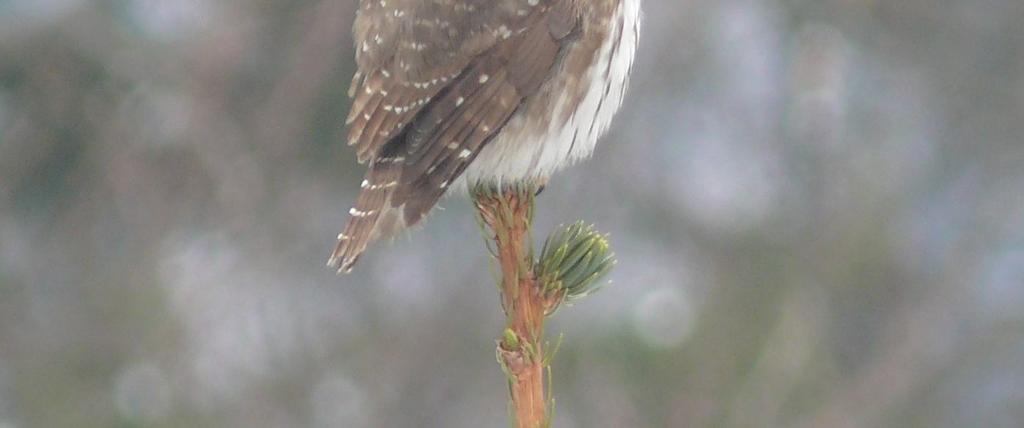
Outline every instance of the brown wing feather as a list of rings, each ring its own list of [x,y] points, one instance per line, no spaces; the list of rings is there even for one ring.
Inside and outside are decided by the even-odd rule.
[[[494,108],[492,100],[499,86],[498,79],[505,79],[504,71],[493,66],[486,68],[480,67],[468,74],[465,82],[461,82],[448,96],[455,98],[455,104],[460,104],[439,125],[435,122],[417,123],[407,148],[406,167],[403,173],[403,181],[408,182],[425,173],[442,154],[458,151],[471,143],[457,138],[459,132],[480,126],[483,115],[490,109]],[[486,84],[479,84],[480,77],[486,77],[491,81]],[[497,73],[493,76],[482,70],[491,70]],[[515,105],[509,104],[505,109],[514,109]]]
[[[422,82],[408,82],[398,81],[386,76],[384,70],[375,70],[368,75],[362,89],[357,91],[348,120],[350,125],[349,144],[355,145],[360,162],[364,162],[377,154],[380,149],[402,130],[443,87],[440,83],[442,77],[446,80],[450,80],[451,75],[445,75]]]

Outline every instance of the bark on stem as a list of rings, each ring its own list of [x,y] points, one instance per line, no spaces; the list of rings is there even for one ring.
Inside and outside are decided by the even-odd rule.
[[[497,352],[509,377],[511,398],[516,428],[539,428],[547,426],[547,403],[545,396],[543,333],[545,314],[545,303],[538,289],[534,273],[530,237],[534,196],[533,189],[505,189],[501,191],[478,191],[474,193],[475,202],[482,219],[493,233],[491,237],[495,243],[495,254],[501,270],[501,282],[502,302],[507,320],[507,329],[515,334],[511,341],[508,335],[499,343]]]

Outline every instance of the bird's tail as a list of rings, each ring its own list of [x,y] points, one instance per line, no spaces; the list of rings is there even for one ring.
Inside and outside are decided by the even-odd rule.
[[[383,237],[391,236],[406,227],[402,206],[396,206],[393,196],[400,183],[401,175],[401,163],[384,157],[371,165],[361,185],[362,190],[355,206],[349,211],[350,217],[343,233],[339,234],[337,243],[327,265],[334,268],[340,273],[348,273],[361,255],[371,243]]]

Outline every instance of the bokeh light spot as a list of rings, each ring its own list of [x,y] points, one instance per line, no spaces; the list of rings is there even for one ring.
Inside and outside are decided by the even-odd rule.
[[[644,295],[634,309],[633,323],[636,331],[641,339],[650,346],[661,348],[672,348],[681,345],[690,335],[693,329],[695,320],[692,302],[684,288],[680,287],[663,287],[651,291]]]

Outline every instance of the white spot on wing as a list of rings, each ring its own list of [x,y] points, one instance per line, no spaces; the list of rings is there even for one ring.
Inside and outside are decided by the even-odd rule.
[[[349,212],[349,214],[355,217],[362,218],[367,217],[375,213],[376,212],[372,210],[368,211],[361,211],[355,208],[351,208]]]

